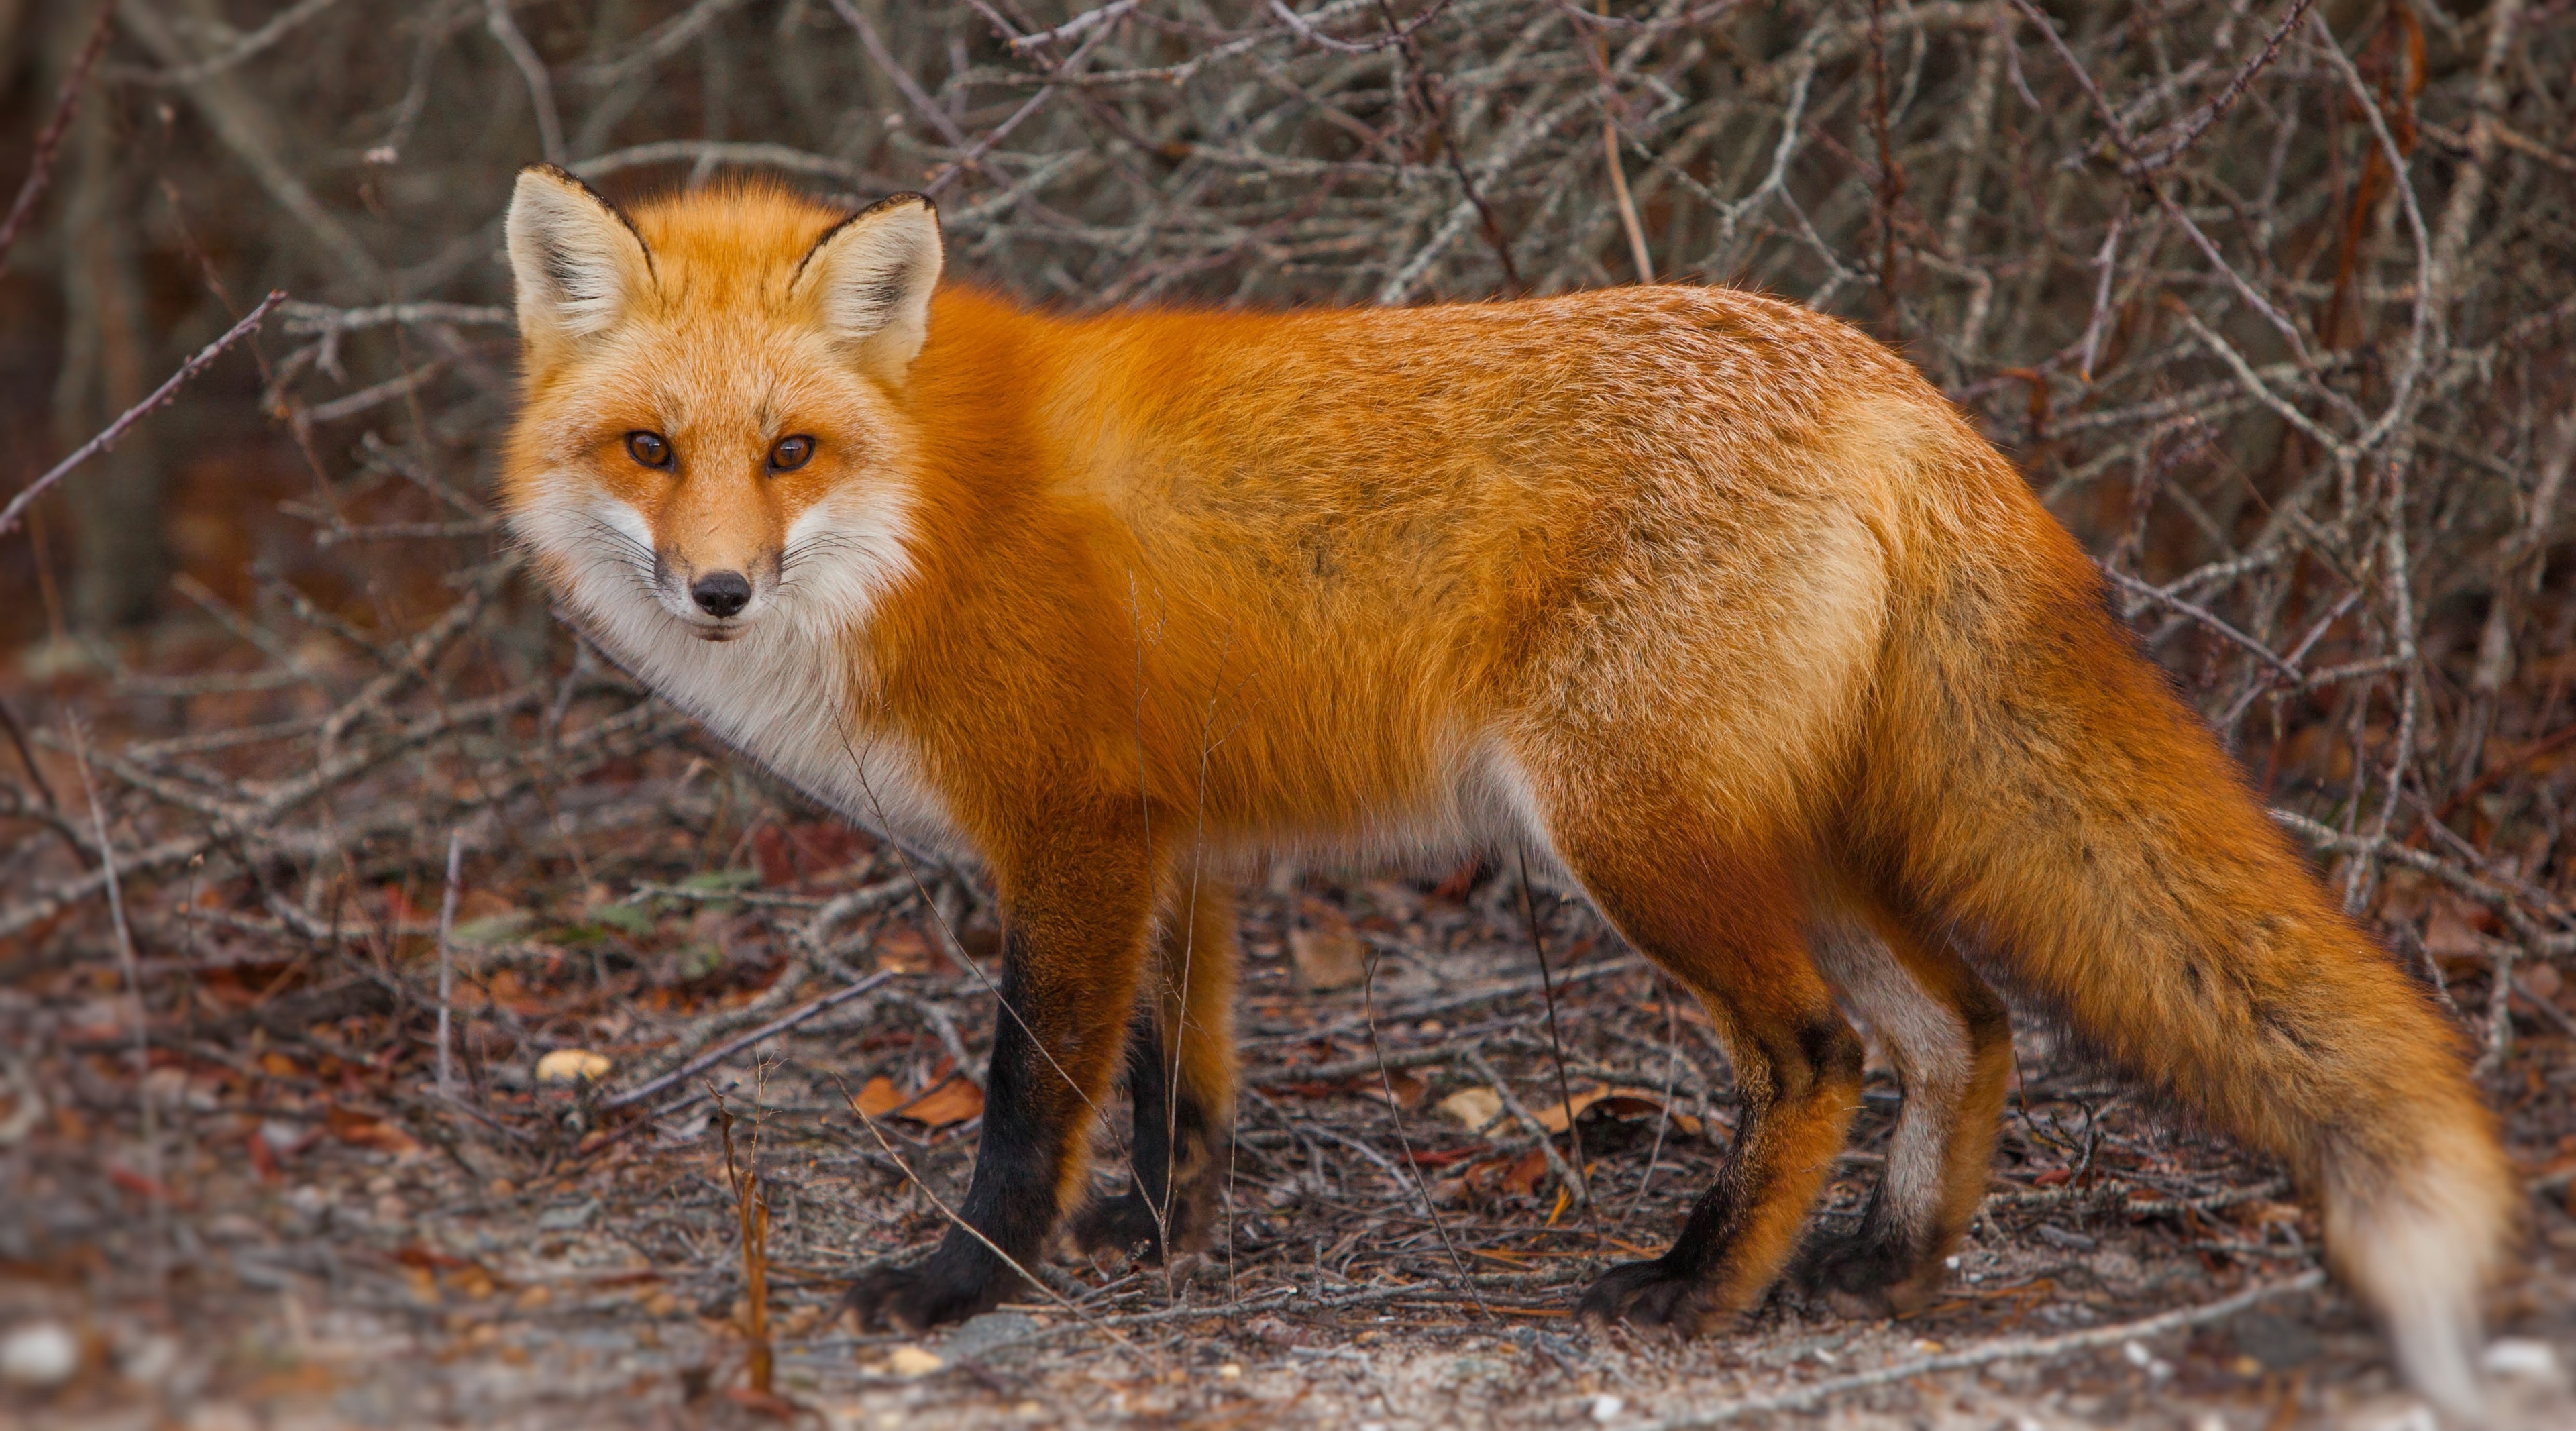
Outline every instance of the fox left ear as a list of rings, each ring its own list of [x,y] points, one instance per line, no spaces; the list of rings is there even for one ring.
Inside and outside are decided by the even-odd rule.
[[[652,257],[628,216],[570,173],[550,165],[530,165],[519,173],[505,224],[507,250],[513,268],[518,323],[523,339],[532,343],[585,337],[612,328],[651,281]]]
[[[798,295],[815,303],[822,326],[835,338],[852,349],[862,365],[886,383],[899,383],[926,340],[930,300],[942,270],[942,248],[934,204],[921,194],[898,194],[875,204],[824,233],[803,260],[795,283]]]

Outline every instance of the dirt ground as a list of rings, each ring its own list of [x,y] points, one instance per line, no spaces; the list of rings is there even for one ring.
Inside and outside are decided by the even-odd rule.
[[[1736,1332],[1678,1348],[1584,1328],[1567,1308],[1607,1259],[1654,1251],[1713,1169],[1731,1117],[1724,1062],[1704,1024],[1580,908],[1542,905],[1563,1058],[1593,1204],[1572,1198],[1524,1119],[1563,1110],[1536,960],[1509,880],[1340,883],[1285,875],[1245,902],[1247,1082],[1222,1230],[1209,1257],[1175,1272],[1058,1261],[1046,1293],[922,1340],[853,1335],[835,1302],[852,1268],[926,1250],[969,1169],[980,1097],[955,1068],[978,1070],[992,1005],[982,979],[941,955],[943,900],[968,952],[990,943],[990,912],[948,888],[762,984],[764,947],[838,892],[883,900],[892,856],[860,854],[839,869],[761,893],[756,870],[639,887],[669,892],[569,916],[514,908],[457,922],[466,985],[457,1098],[379,1073],[395,1056],[353,1040],[383,1013],[205,931],[194,997],[155,1016],[185,1055],[154,1060],[152,1145],[141,1142],[115,970],[93,960],[18,966],[0,991],[10,1110],[0,1123],[0,1338],[39,1361],[50,1329],[67,1335],[73,1368],[50,1386],[13,1370],[0,1426],[231,1428],[357,1426],[1681,1426],[1730,1420],[1841,1427],[2425,1427],[2352,1302],[2314,1284],[2318,1226],[2273,1171],[2158,1114],[2028,1022],[1993,1195],[1940,1303],[1900,1320],[1850,1321],[1781,1293]],[[2507,1067],[2516,1149],[2536,1174],[2528,1273],[2495,1306],[2512,1425],[2576,1425],[2562,1370],[2576,1354],[2576,1225],[2565,1205],[2576,1048],[2545,1025],[2519,1041]],[[535,1082],[534,1050],[577,1047],[611,1059],[607,1088],[850,983],[858,959],[893,978],[624,1112],[591,1085]],[[773,1395],[748,1391],[743,1237],[723,1147],[727,1118],[739,1155],[765,1178]],[[1877,1067],[1824,1216],[1853,1215],[1877,1171],[1897,1091]],[[704,1005],[656,996],[695,972]],[[2132,1334],[2119,1329],[2170,1311],[2186,1324]]]

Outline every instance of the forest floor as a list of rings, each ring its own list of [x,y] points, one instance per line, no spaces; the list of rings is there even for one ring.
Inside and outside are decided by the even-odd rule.
[[[2168,1116],[2027,1019],[1992,1192],[1939,1302],[1899,1320],[1849,1321],[1784,1291],[1730,1333],[1678,1347],[1586,1329],[1568,1309],[1607,1262],[1655,1252],[1716,1169],[1734,1111],[1727,1066],[1710,1026],[1583,908],[1470,869],[1435,882],[1282,872],[1242,898],[1244,1096],[1215,1249],[1175,1273],[1059,1259],[1027,1301],[921,1339],[857,1335],[836,1302],[855,1268],[927,1249],[971,1166],[992,1015],[993,910],[969,884],[799,811],[649,706],[609,715],[566,697],[549,787],[499,784],[457,828],[464,873],[448,918],[455,1086],[442,1096],[434,1072],[445,827],[405,827],[396,792],[340,799],[337,883],[309,873],[300,892],[173,861],[129,887],[130,969],[104,900],[78,900],[0,946],[0,1427],[647,1426],[1667,1426],[1741,1420],[1846,1427],[2426,1427],[2368,1323],[2318,1272],[2319,1224],[2275,1169]],[[2576,1362],[2576,1039],[2548,987],[2490,1082],[2533,1197],[2528,1255],[2492,1310],[2513,1425],[2576,1426],[2564,1368]],[[1853,1217],[1882,1164],[1898,1087],[1878,1062],[1822,1217]],[[761,1257],[771,1390],[753,1391],[754,1322],[728,1138],[771,1209]],[[60,741],[36,741],[58,791],[83,789]],[[78,875],[66,856],[17,866],[21,889]],[[539,1081],[539,1062],[604,1068],[597,1083]],[[1123,1177],[1124,1128],[1112,1129],[1099,1177]],[[627,748],[582,744],[597,731],[640,733]]]
[[[0,1268],[0,1332],[57,1325],[75,1338],[82,1368],[65,1384],[0,1403],[0,1422],[69,1427],[834,1425],[1442,1426],[1647,1425],[2010,1341],[2031,1343],[2293,1288],[2162,1334],[2120,1335],[1825,1396],[1825,1426],[2410,1427],[2377,1337],[2339,1292],[2299,1288],[2316,1261],[2317,1224],[2272,1171],[2178,1128],[2028,1030],[1996,1188],[1943,1301],[1909,1318],[1855,1323],[1781,1294],[1736,1333],[1676,1348],[1588,1330],[1565,1315],[1576,1290],[1611,1257],[1651,1252],[1713,1169],[1727,1116],[1723,1066],[1690,1009],[1668,1009],[1652,976],[1569,909],[1555,917],[1565,1069],[1580,1108],[1593,1212],[1563,1196],[1532,1136],[1465,1129],[1490,1069],[1527,1109],[1561,1109],[1527,937],[1486,910],[1384,881],[1300,899],[1301,929],[1356,911],[1349,930],[1382,949],[1369,990],[1299,990],[1282,910],[1248,912],[1248,1092],[1218,1250],[1182,1273],[1060,1264],[1060,1298],[1034,1299],[922,1340],[853,1335],[834,1303],[852,1267],[925,1249],[970,1166],[976,1098],[941,1045],[943,1028],[972,1046],[990,1003],[977,979],[926,966],[714,1069],[742,1158],[760,1161],[773,1210],[766,1261],[777,1368],[770,1398],[747,1393],[742,1240],[713,1099],[676,1093],[679,1110],[583,1133],[583,1099],[495,1065],[475,1070],[495,1121],[439,1111],[431,1088],[380,1090],[357,1051],[320,1052],[321,1033],[240,1040],[237,1072],[155,1077],[163,1165],[139,1168],[130,1093],[114,1079],[118,1007],[91,968],[17,978],[0,998],[0,1048],[61,1051],[59,1061],[9,1060],[16,1104],[0,1166],[12,1223]],[[2498,1308],[2514,1369],[2576,1355],[2576,1226],[2558,1196],[2537,1196],[2530,1270]],[[2544,1162],[2576,1076],[2565,1040],[2527,1039],[2506,1076],[2530,1090],[2516,1142]],[[1896,1089],[1878,1070],[1825,1215],[1850,1215],[1875,1174]],[[894,1166],[844,1097],[880,1078],[917,1102],[877,1122],[912,1173]],[[653,1015],[608,998],[592,1017],[593,1044],[643,1049],[657,1041]],[[885,929],[890,966],[940,964],[919,928]],[[534,942],[487,949],[486,982],[504,957],[553,958]],[[1425,1221],[1407,1155],[1441,1219]]]

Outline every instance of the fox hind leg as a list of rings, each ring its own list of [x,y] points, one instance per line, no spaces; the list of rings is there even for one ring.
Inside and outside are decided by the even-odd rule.
[[[1607,918],[1636,947],[1699,996],[1729,1045],[1742,1102],[1736,1139],[1714,1185],[1697,1201],[1670,1249],[1658,1259],[1615,1266],[1582,1294],[1577,1311],[1596,1324],[1619,1322],[1683,1339],[1718,1329],[1759,1302],[1789,1258],[1858,1103],[1863,1049],[1807,949],[1806,898],[1787,861],[1768,850],[1740,856],[1709,848],[1641,849],[1635,830],[1690,828],[1679,820],[1650,822],[1626,815],[1590,839],[1582,828],[1558,827],[1558,850]]]
[[[1120,1194],[1092,1197],[1068,1224],[1067,1238],[1078,1252],[1096,1257],[1140,1256],[1153,1263],[1200,1251],[1209,1239],[1230,1143],[1236,1063],[1231,1013],[1238,957],[1232,890],[1203,878],[1179,897],[1186,908],[1161,931],[1146,1009],[1139,1012],[1129,1036],[1127,1078],[1134,1114],[1130,1185]]]
[[[1832,930],[1817,940],[1817,961],[1885,1047],[1903,1084],[1904,1096],[1883,1179],[1873,1191],[1857,1229],[1809,1236],[1791,1278],[1847,1315],[1875,1317],[1911,1310],[1927,1301],[1943,1280],[1946,1259],[1971,1220],[1988,1184],[1994,1146],[2012,1064],[2008,1013],[2000,998],[1945,940],[1926,937],[1882,909],[1870,908],[1864,928]]]

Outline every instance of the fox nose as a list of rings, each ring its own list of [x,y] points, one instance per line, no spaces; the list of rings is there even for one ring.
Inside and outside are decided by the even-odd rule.
[[[704,610],[717,618],[728,618],[742,610],[751,598],[752,588],[745,576],[735,571],[720,571],[698,578],[690,588],[692,599]]]

